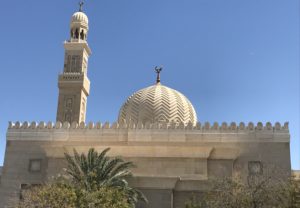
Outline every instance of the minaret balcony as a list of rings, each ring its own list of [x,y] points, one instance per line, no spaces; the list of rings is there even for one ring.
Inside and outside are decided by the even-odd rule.
[[[59,81],[75,80],[83,80],[84,78],[84,74],[79,72],[65,72],[59,76]]]
[[[75,72],[76,73],[70,72],[72,73],[63,73],[59,75],[58,80],[58,87],[61,89],[80,89],[84,91],[87,96],[89,94],[90,86],[90,82],[88,78],[85,73],[81,73]]]
[[[78,39],[71,38],[68,42],[75,43],[87,43],[87,41],[86,40]]]

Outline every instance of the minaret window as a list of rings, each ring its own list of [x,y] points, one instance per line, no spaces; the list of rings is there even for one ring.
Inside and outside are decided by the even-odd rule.
[[[68,55],[67,58],[65,66],[65,72],[80,72],[81,66],[81,57],[78,55],[72,55],[74,56]]]
[[[78,39],[79,37],[79,33],[78,29],[76,29],[75,34],[75,38]]]
[[[71,67],[71,72],[75,72],[76,70],[76,56],[72,56]]]
[[[75,55],[73,57],[72,55],[71,68],[71,72],[79,72],[80,66],[80,57]]]
[[[68,98],[66,102],[66,106],[68,109],[72,109],[73,99],[72,98]]]
[[[71,57],[69,54],[67,57],[66,70],[66,72],[70,72],[71,61]]]
[[[82,30],[80,34],[80,39],[84,40],[84,31]]]

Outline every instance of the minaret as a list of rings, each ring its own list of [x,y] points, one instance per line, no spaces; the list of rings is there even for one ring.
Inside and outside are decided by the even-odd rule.
[[[71,123],[75,121],[75,122],[79,123],[85,121],[86,113],[87,97],[89,94],[90,86],[90,82],[87,76],[88,59],[91,53],[90,49],[87,42],[88,24],[88,18],[82,10],[83,3],[81,1],[79,11],[73,14],[70,25],[70,39],[64,43],[65,52],[64,65],[63,73],[59,75],[58,80],[58,84],[59,92],[57,114],[56,120],[63,122],[67,121]]]

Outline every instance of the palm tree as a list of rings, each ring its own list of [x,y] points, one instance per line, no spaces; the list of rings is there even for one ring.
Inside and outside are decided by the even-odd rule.
[[[65,157],[67,161],[68,167],[67,165],[66,173],[70,176],[73,183],[78,187],[82,188],[87,191],[91,192],[103,187],[108,188],[116,188],[123,191],[128,198],[128,202],[134,207],[136,203],[140,200],[146,202],[147,200],[143,193],[132,187],[130,187],[126,179],[133,176],[130,170],[134,166],[132,162],[125,162],[121,157],[111,158],[106,155],[110,148],[107,148],[99,154],[94,148],[90,148],[88,152],[87,156],[83,153],[80,155],[74,148],[74,157],[65,152]]]

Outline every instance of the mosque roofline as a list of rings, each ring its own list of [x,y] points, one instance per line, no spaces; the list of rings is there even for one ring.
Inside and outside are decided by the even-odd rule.
[[[229,132],[254,131],[270,131],[268,132],[284,131],[289,132],[289,123],[285,122],[283,125],[277,121],[273,126],[271,122],[267,122],[264,124],[261,122],[257,122],[257,125],[250,121],[247,125],[243,122],[240,122],[237,126],[236,122],[232,122],[229,124],[226,122],[219,123],[215,122],[211,125],[211,122],[205,122],[202,125],[201,122],[197,122],[195,126],[191,122],[186,124],[182,123],[176,123],[172,122],[166,123],[148,123],[144,124],[140,123],[137,124],[133,123],[125,123],[127,122],[120,123],[116,122],[112,123],[106,122],[103,124],[100,122],[90,122],[88,123],[82,122],[79,124],[76,122],[71,123],[67,122],[62,123],[58,121],[54,123],[50,121],[46,123],[45,121],[37,122],[36,121],[30,122],[26,121],[22,123],[23,122],[18,121],[14,123],[10,121],[7,129],[71,129],[168,129],[172,130],[176,129],[187,130],[194,130],[225,131]]]
[[[87,124],[82,121],[79,125],[75,122],[71,124],[67,122],[62,123],[58,122],[54,123],[50,122],[46,123],[42,121],[38,123],[36,122],[18,122],[14,123],[10,122],[7,132],[7,141],[35,141],[39,142],[58,141],[63,142],[74,141],[97,142],[104,143],[108,142],[115,145],[123,144],[128,145],[132,143],[148,143],[153,145],[162,143],[185,144],[220,143],[271,143],[275,142],[282,143],[290,143],[290,136],[287,122],[282,126],[279,122],[272,126],[269,122],[264,125],[259,121],[256,126],[251,122],[246,126],[242,121],[238,127],[233,121],[230,125],[224,122],[220,126],[216,123],[212,127],[207,121],[203,126],[198,122],[195,126],[188,124],[184,124],[174,125],[174,123],[164,124],[157,123],[144,125],[140,124],[120,124],[116,122],[111,124],[107,122],[103,124],[100,122],[95,123],[91,122]]]

